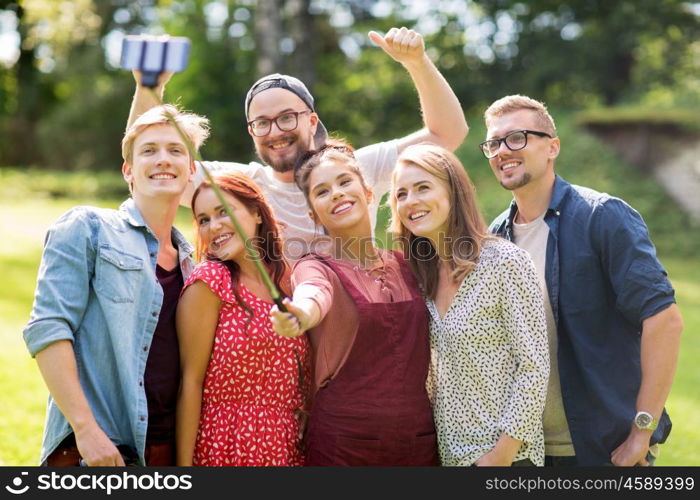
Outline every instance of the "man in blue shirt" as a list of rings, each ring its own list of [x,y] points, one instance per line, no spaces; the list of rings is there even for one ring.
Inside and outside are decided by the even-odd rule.
[[[656,455],[657,444],[664,442],[671,429],[671,422],[664,408],[676,368],[682,322],[666,272],[658,260],[646,226],[638,212],[620,199],[583,187],[571,185],[555,174],[554,166],[561,144],[552,118],[543,104],[528,97],[513,94],[494,102],[486,111],[487,139],[480,146],[500,184],[513,192],[514,201],[491,225],[492,231],[514,242],[529,252],[537,268],[544,294],[550,344],[551,371],[543,422],[545,437],[546,465],[650,465]]]
[[[181,196],[195,172],[194,162],[176,129],[167,121],[169,112],[198,148],[208,136],[208,121],[202,117],[180,111],[172,106],[161,106],[146,112],[127,130],[121,146],[124,159],[122,171],[132,196],[117,210],[84,206],[71,209],[52,226],[46,238],[31,317],[24,331],[25,343],[36,360],[50,393],[40,463],[50,465],[77,465],[81,461],[89,466],[125,465],[125,461],[145,465],[173,465],[174,415],[179,375],[178,349],[174,323],[175,308],[183,282],[192,270],[191,247],[173,225]]]

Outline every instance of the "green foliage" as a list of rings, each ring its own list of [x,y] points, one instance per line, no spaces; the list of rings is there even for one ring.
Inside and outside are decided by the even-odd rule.
[[[188,36],[192,41],[189,66],[184,72],[173,77],[166,90],[165,100],[169,102],[180,102],[185,108],[209,117],[213,133],[202,151],[202,156],[207,159],[245,162],[253,159],[253,145],[247,132],[244,108],[244,99],[247,91],[255,79],[255,54],[248,44],[252,33],[252,16],[246,21],[237,20],[246,18],[240,11],[246,11],[250,17],[249,7],[243,6],[241,2],[228,2],[228,19],[215,34],[209,29],[205,21],[204,10],[208,2],[200,0],[186,4],[178,16],[165,16],[165,10],[173,8],[169,2],[162,6],[163,29],[174,36]],[[244,26],[247,34],[235,39],[226,35],[233,24]]]
[[[114,199],[125,198],[129,195],[127,184],[116,167],[112,171],[92,172],[61,172],[31,168],[26,169],[14,168],[0,168],[0,198],[4,201],[18,201],[30,199],[57,199],[61,198],[106,199]]]
[[[297,25],[307,26],[291,7],[292,0],[280,0],[282,25],[279,35],[282,62],[277,70],[304,77],[316,96],[318,108],[326,126],[360,145],[403,135],[420,127],[416,94],[406,72],[367,40],[367,30],[387,31],[392,26],[416,27],[424,33],[429,54],[467,108],[480,107],[505,94],[524,93],[554,105],[575,109],[586,109],[609,103],[640,103],[647,107],[667,109],[694,106],[700,98],[699,16],[691,10],[692,4],[675,0],[625,0],[614,2],[575,0],[571,2],[503,0],[413,2],[392,0],[379,3],[362,0],[336,0],[329,2],[294,1],[309,5],[311,47],[296,42]],[[19,60],[11,67],[0,66],[0,136],[0,164],[39,165],[63,170],[108,169],[121,163],[117,141],[123,130],[134,85],[130,74],[108,65],[103,45],[117,33],[166,33],[187,36],[192,40],[190,67],[170,81],[165,98],[210,118],[214,133],[203,151],[205,158],[246,161],[253,158],[253,147],[246,131],[243,105],[245,93],[257,76],[256,2],[248,0],[105,0],[67,0],[61,4],[36,0],[20,2],[0,2],[0,9],[16,10],[23,44]],[[210,14],[216,5],[227,14]]]
[[[575,123],[580,126],[595,125],[634,124],[642,124],[666,126],[691,132],[700,131],[700,123],[698,119],[698,110],[685,108],[681,109],[677,108],[665,109],[656,107],[640,106],[627,106],[623,107],[603,108],[595,108],[577,113],[575,117]]]
[[[683,79],[696,79],[698,61],[689,59],[698,50],[692,48],[700,32],[700,19],[690,11],[690,4],[673,0],[626,0],[611,2],[599,0],[575,0],[564,3],[547,0],[532,1],[525,3],[515,0],[483,0],[478,3],[493,20],[505,15],[519,24],[520,29],[507,45],[514,50],[502,51],[507,73],[516,76],[521,92],[540,95],[551,104],[583,106],[600,101],[608,105],[639,96],[658,86],[673,88]],[[557,89],[568,89],[561,93]]]

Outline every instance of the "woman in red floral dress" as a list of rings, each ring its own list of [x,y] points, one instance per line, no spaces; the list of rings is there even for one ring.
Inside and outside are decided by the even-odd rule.
[[[197,230],[197,256],[205,255],[208,259],[198,265],[185,284],[177,311],[177,325],[182,371],[177,411],[177,464],[211,466],[300,466],[303,460],[300,451],[300,408],[303,402],[302,380],[306,378],[308,345],[305,337],[286,339],[273,332],[269,316],[273,303],[268,291],[245,251],[244,244],[209,184],[205,181],[194,194],[192,204]],[[281,244],[275,219],[261,192],[251,179],[241,174],[218,176],[217,182],[247,234],[257,248],[275,284],[286,294],[289,289],[289,268],[281,257]]]

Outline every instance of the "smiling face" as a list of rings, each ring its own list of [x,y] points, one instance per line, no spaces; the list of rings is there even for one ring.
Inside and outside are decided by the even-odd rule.
[[[292,170],[300,156],[314,147],[313,139],[316,129],[318,118],[315,113],[307,112],[298,115],[297,127],[290,131],[281,131],[274,122],[268,135],[261,137],[254,136],[249,126],[249,132],[254,142],[256,151],[261,160],[278,172],[288,172]],[[250,121],[258,119],[273,119],[287,112],[298,112],[309,111],[307,106],[296,94],[281,88],[271,88],[258,93],[251,101],[248,115]]]
[[[179,200],[195,170],[186,147],[176,130],[170,124],[160,124],[147,127],[135,138],[131,164],[125,163],[122,169],[125,180],[130,184],[134,198],[174,198]]]
[[[395,199],[396,211],[402,224],[415,236],[425,237],[435,242],[440,240],[439,235],[447,236],[450,212],[450,193],[444,181],[423,169],[415,165],[399,163],[394,173],[393,182],[394,188],[392,194]]]
[[[316,222],[324,226],[332,236],[340,232],[347,233],[362,229],[370,224],[368,205],[371,198],[371,191],[365,187],[353,168],[349,165],[328,159],[324,159],[314,168],[309,177],[309,203],[312,208],[312,216]]]
[[[491,168],[501,185],[507,190],[518,190],[527,186],[536,187],[550,185],[554,178],[554,162],[559,152],[560,143],[558,138],[541,137],[531,134],[527,138],[527,147],[517,151],[512,151],[502,142],[497,155],[489,160]],[[534,111],[523,109],[499,116],[493,117],[490,121],[487,133],[487,139],[501,138],[511,132],[518,130],[530,130],[541,131],[542,127]]]
[[[197,224],[199,237],[210,255],[223,261],[228,260],[238,261],[246,256],[244,242],[236,231],[233,223],[228,216],[212,188],[203,188],[195,200],[193,210]],[[232,195],[224,192],[224,197],[229,204],[248,238],[254,238],[257,234],[257,227],[261,222],[261,218],[257,211],[251,211],[245,205]]]

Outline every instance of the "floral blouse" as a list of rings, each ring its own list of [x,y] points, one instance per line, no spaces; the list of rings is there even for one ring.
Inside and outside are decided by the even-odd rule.
[[[503,432],[523,442],[514,461],[529,459],[536,465],[544,464],[544,445],[542,421],[549,371],[549,357],[543,300],[534,265],[526,251],[504,240],[485,240],[478,264],[464,279],[442,319],[433,300],[428,300],[427,305],[430,312],[431,360],[427,386],[432,403],[442,465],[452,466],[472,464],[494,447]]]

